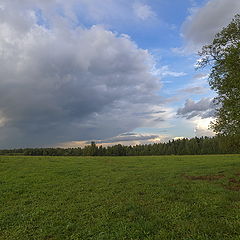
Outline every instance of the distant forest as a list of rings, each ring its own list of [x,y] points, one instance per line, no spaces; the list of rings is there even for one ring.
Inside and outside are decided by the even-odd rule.
[[[193,155],[216,154],[240,154],[240,136],[236,135],[231,136],[222,136],[194,138],[188,139],[187,138],[176,140],[172,140],[166,143],[158,143],[141,145],[129,146],[125,146],[120,144],[106,147],[98,146],[93,142],[89,145],[82,148],[30,148],[22,149],[0,150],[0,155],[20,155],[43,156],[134,156],[157,155]]]

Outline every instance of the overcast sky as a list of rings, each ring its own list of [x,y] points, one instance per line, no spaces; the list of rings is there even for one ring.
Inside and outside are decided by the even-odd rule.
[[[197,52],[205,44],[210,43],[216,33],[229,23],[235,14],[240,13],[240,0],[234,0],[92,0],[0,0],[0,148],[35,147],[60,146],[64,147],[81,146],[93,140],[102,145],[121,143],[126,144],[153,143],[179,137],[210,136],[214,134],[207,128],[214,115],[214,106],[212,100],[215,95],[210,89],[207,82],[209,73],[207,69],[196,71],[194,67],[198,59]]]

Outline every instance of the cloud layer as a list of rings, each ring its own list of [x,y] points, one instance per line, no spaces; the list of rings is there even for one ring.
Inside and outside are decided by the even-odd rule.
[[[108,138],[144,125],[146,121],[144,117],[135,118],[140,109],[149,112],[161,110],[161,100],[157,93],[160,87],[159,79],[151,73],[154,63],[152,56],[145,50],[139,48],[128,36],[118,35],[99,26],[88,28],[73,25],[69,18],[57,13],[51,17],[51,21],[45,21],[49,13],[56,11],[56,1],[40,2],[23,0],[20,5],[17,1],[5,2],[1,3],[0,44],[1,79],[0,86],[0,147],[41,146],[67,141]]]
[[[125,133],[108,139],[96,141],[97,144],[108,143],[114,143],[133,142],[147,142],[149,140],[159,139],[160,137],[159,135],[153,134],[148,134],[130,133]]]

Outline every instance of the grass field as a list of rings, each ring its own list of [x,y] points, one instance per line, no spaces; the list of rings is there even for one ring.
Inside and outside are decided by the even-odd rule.
[[[229,239],[240,240],[240,155],[219,156],[203,156],[121,157],[44,157],[0,156],[0,239],[10,240],[59,240],[63,239],[72,240],[80,239],[113,240],[136,240],[140,239],[157,240],[173,239],[180,240],[222,240]]]

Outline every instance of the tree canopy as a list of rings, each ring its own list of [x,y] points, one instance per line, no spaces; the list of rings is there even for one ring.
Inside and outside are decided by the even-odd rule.
[[[228,26],[222,29],[215,37],[211,44],[204,46],[199,54],[202,58],[200,63],[200,67],[211,66],[211,72],[209,78],[210,87],[218,94],[214,101],[216,105],[216,121],[212,125],[213,130],[218,134],[227,135],[231,135],[240,134],[240,16],[238,13]]]

